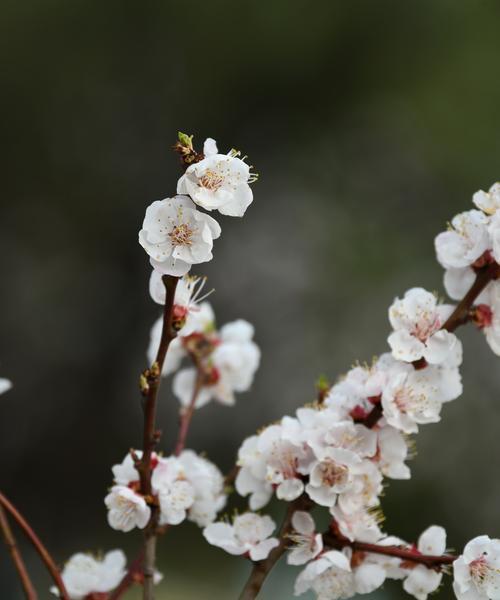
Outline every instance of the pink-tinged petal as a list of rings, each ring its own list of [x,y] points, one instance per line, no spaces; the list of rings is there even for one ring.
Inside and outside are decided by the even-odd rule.
[[[408,362],[412,362],[421,358],[425,347],[423,343],[406,330],[401,329],[390,334],[388,338],[388,342],[391,348],[394,358]]]

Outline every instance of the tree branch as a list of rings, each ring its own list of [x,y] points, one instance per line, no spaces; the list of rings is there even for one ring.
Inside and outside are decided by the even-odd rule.
[[[48,551],[25,519],[10,501],[0,492],[0,505],[10,514],[26,535],[46,566],[55,584],[59,590],[60,596],[63,600],[70,600],[69,596],[59,571],[53,559]]]
[[[24,561],[18,547],[14,536],[9,524],[7,516],[4,509],[0,505],[0,528],[2,531],[5,543],[8,549],[21,583],[27,600],[37,600],[38,596],[32,583]]]
[[[458,557],[450,554],[438,555],[428,555],[422,554],[415,550],[393,545],[386,546],[355,541],[351,541],[344,537],[339,537],[330,531],[322,535],[325,547],[340,550],[346,547],[350,547],[355,551],[370,553],[395,557],[400,559],[405,562],[409,562],[423,565],[429,568],[437,569],[445,565],[452,564]]]
[[[249,577],[239,597],[239,600],[254,600],[259,593],[267,577],[275,565],[283,555],[287,548],[287,539],[292,530],[292,525],[291,523],[294,512],[298,510],[307,511],[312,508],[313,503],[306,494],[303,494],[289,505],[279,532],[279,545],[271,551],[267,559],[253,563],[253,567]]]
[[[152,453],[159,439],[160,433],[156,429],[156,409],[164,362],[171,341],[177,336],[173,328],[173,313],[175,293],[179,278],[167,275],[162,277],[166,290],[166,298],[163,315],[163,324],[161,338],[155,362],[144,374],[141,384],[141,388],[145,397],[144,406],[143,454],[140,463],[137,467],[140,476],[141,492],[144,496],[152,496],[151,477],[152,473],[151,460]],[[145,533],[143,573],[144,573],[143,600],[154,600],[154,580],[158,515],[158,507],[152,505],[151,510],[151,517]]]
[[[201,366],[195,361],[197,372],[195,384],[190,403],[181,414],[179,430],[178,436],[175,448],[175,455],[178,456],[183,450],[186,444],[186,440],[190,425],[195,409],[197,398],[203,386],[205,378],[205,374]]]

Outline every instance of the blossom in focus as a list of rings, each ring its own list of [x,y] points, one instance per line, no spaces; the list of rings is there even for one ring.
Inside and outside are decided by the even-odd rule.
[[[387,339],[395,359],[411,362],[424,358],[429,364],[438,364],[444,361],[457,342],[456,336],[441,328],[453,309],[451,305],[439,305],[434,295],[421,288],[412,288],[406,292],[403,299],[396,299],[389,310],[389,319],[394,331]]]
[[[265,560],[272,549],[279,545],[279,540],[271,535],[277,526],[269,516],[261,516],[252,512],[247,512],[234,518],[232,525],[224,522],[218,522],[208,525],[203,531],[204,538],[211,544],[223,549],[230,554],[237,555],[247,554],[254,561]]]
[[[347,513],[342,510],[340,506],[335,506],[330,508],[330,514],[335,518],[335,523],[341,534],[352,541],[359,541],[371,543],[377,543],[383,536],[378,523],[381,519],[381,515],[376,511],[360,508],[357,512]]]
[[[453,570],[454,578],[453,589],[458,600],[498,600],[500,596],[500,539],[490,539],[487,535],[482,535],[468,542],[464,549],[463,553],[453,564]]]
[[[219,154],[214,140],[209,138],[205,143],[204,152],[205,157],[200,161],[189,166],[184,174],[179,180],[177,186],[177,193],[190,196],[195,203],[207,210],[218,210],[222,214],[230,216],[242,217],[254,198],[249,183],[255,180],[255,175],[250,174],[250,167],[239,157],[239,153],[232,151],[226,155]]]
[[[395,362],[389,369],[388,382],[384,388],[382,396],[382,405],[385,418],[388,424],[405,433],[416,433],[420,424],[434,423],[439,421],[443,402],[455,399],[462,391],[459,373],[457,367],[439,367],[430,365],[423,369],[415,370],[411,364]]]
[[[442,573],[417,563],[410,571],[403,584],[405,591],[413,596],[418,600],[426,600],[428,595],[434,592],[440,585],[442,578]],[[417,552],[421,554],[439,556],[445,553],[446,547],[446,532],[441,526],[431,526],[423,532],[419,538],[417,546]]]
[[[333,550],[320,555],[317,559],[310,562],[296,579],[294,592],[296,596],[313,589],[318,600],[337,600],[350,598],[357,594],[365,594],[373,592],[383,584],[386,578],[386,573],[383,567],[378,564],[365,561],[355,567],[351,567],[351,551],[347,549],[342,552]]]
[[[488,230],[489,218],[480,210],[471,210],[456,215],[452,220],[449,231],[439,233],[435,240],[435,246],[438,262],[445,268],[463,268],[471,265],[483,255],[491,246],[490,237]]]
[[[154,202],[147,208],[142,228],[139,234],[139,242],[149,255],[152,266],[161,273],[176,276],[181,276],[187,273],[193,264],[203,263],[212,259],[213,240],[220,236],[221,230],[217,222],[209,216],[197,210],[194,203],[186,196],[179,195],[174,197]]]
[[[90,593],[104,594],[116,588],[126,574],[126,558],[122,550],[114,550],[109,552],[101,559],[96,558],[89,554],[79,553],[73,555],[65,565],[61,575],[69,596],[71,600],[84,600]],[[54,595],[59,595],[58,588],[52,586],[51,591]]]
[[[473,195],[473,202],[478,209],[489,215],[495,214],[500,207],[500,183],[496,181],[490,188],[488,192],[480,190]]]
[[[116,485],[111,488],[110,492],[105,498],[105,503],[108,509],[108,523],[113,529],[128,532],[135,528],[143,529],[149,521],[151,514],[151,510],[145,501],[144,497],[134,491],[130,488],[122,485]]]
[[[295,565],[302,565],[317,557],[323,550],[323,542],[322,535],[316,532],[315,522],[311,515],[307,512],[303,511],[295,511],[292,517],[292,521],[293,533],[288,536],[293,545],[288,553],[287,560],[288,564]]]

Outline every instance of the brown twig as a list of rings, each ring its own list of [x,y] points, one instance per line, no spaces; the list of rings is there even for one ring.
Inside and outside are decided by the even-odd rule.
[[[179,431],[175,449],[175,456],[179,456],[185,447],[187,436],[191,422],[195,409],[197,398],[203,386],[205,378],[205,374],[202,368],[199,364],[196,364],[197,371],[195,384],[190,403],[181,414],[180,421]]]
[[[69,596],[59,571],[52,557],[39,538],[25,519],[10,501],[0,492],[0,504],[12,517],[26,535],[46,566],[52,578],[60,593],[60,597],[64,600],[70,600]]]
[[[5,510],[0,505],[0,528],[2,531],[5,543],[8,549],[17,572],[27,600],[37,600],[38,596],[32,583],[30,577],[10,526]]]
[[[295,511],[300,510],[311,510],[313,503],[305,493],[301,497],[290,503],[279,531],[279,545],[271,551],[267,559],[253,563],[253,567],[249,577],[239,597],[239,600],[254,600],[259,593],[267,577],[275,565],[283,555],[287,549],[288,537],[292,530],[292,518]]]
[[[394,545],[386,546],[356,541],[351,541],[344,537],[340,537],[330,531],[322,535],[325,547],[340,550],[346,547],[350,547],[355,551],[389,556],[398,558],[405,562],[409,562],[417,564],[421,564],[429,568],[437,569],[445,565],[452,564],[458,557],[450,554],[438,555],[430,555],[422,554],[415,550]]]
[[[151,367],[145,372],[141,381],[141,388],[145,397],[144,406],[143,454],[140,463],[136,466],[139,472],[141,485],[141,493],[145,496],[152,496],[151,474],[152,475],[151,457],[154,449],[159,439],[159,434],[156,430],[156,409],[164,362],[171,341],[177,336],[173,326],[173,313],[175,293],[179,278],[167,275],[162,277],[166,290],[166,298],[163,315],[163,325],[160,343],[155,361]],[[154,580],[158,515],[158,506],[151,506],[151,517],[145,533],[143,571],[144,575],[143,594],[143,600],[154,600]]]

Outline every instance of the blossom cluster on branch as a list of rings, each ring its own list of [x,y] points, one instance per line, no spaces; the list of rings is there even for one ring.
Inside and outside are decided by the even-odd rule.
[[[147,209],[139,238],[153,268],[149,283],[150,298],[162,308],[162,315],[152,326],[147,352],[149,367],[139,376],[144,416],[142,449],[132,449],[112,468],[113,482],[104,500],[109,526],[118,531],[144,530],[144,546],[128,567],[121,549],[102,555],[73,554],[60,575],[40,543],[38,548],[57,584],[51,591],[67,600],[117,600],[134,584],[143,585],[143,600],[153,600],[153,585],[162,579],[155,562],[157,539],[187,519],[197,525],[208,543],[251,562],[251,573],[239,599],[255,599],[276,562],[286,553],[288,565],[301,568],[295,580],[296,596],[312,590],[319,600],[344,599],[378,590],[386,580],[401,580],[404,591],[418,600],[424,600],[442,584],[443,576],[453,570],[453,589],[458,600],[500,600],[500,541],[483,535],[471,540],[458,557],[448,552],[445,528],[431,524],[414,543],[386,533],[382,527],[381,495],[389,479],[410,480],[411,438],[422,426],[440,421],[444,405],[462,395],[462,344],[455,331],[468,322],[480,329],[494,353],[500,356],[500,183],[473,195],[474,208],[454,216],[448,228],[434,239],[437,259],[444,268],[444,288],[454,304],[446,303],[422,287],[413,287],[394,300],[388,312],[391,331],[387,338],[388,350],[369,363],[354,366],[333,385],[321,383],[317,401],[301,407],[245,439],[238,450],[235,467],[226,477],[208,458],[187,447],[188,432],[195,412],[211,401],[233,407],[238,394],[249,390],[262,357],[251,324],[241,318],[217,328],[214,312],[205,292],[206,278],[190,275],[191,267],[212,260],[214,242],[222,232],[219,223],[205,211],[241,218],[254,198],[250,186],[256,177],[238,151],[220,154],[214,139],[206,139],[202,153],[195,150],[191,137],[180,133],[176,148],[184,168],[173,197],[153,202]],[[179,433],[169,452],[160,451],[161,433],[155,422],[161,380],[172,375],[172,391],[179,404]],[[262,511],[274,497],[287,506],[281,527]],[[239,514],[227,509],[233,492],[244,498],[249,507]],[[13,506],[0,494],[0,505],[22,522]],[[317,516],[328,517],[328,528],[320,532]],[[0,379],[0,394],[10,388],[10,382]],[[22,581],[30,588],[22,569],[17,565]],[[24,530],[38,543],[27,524]]]

